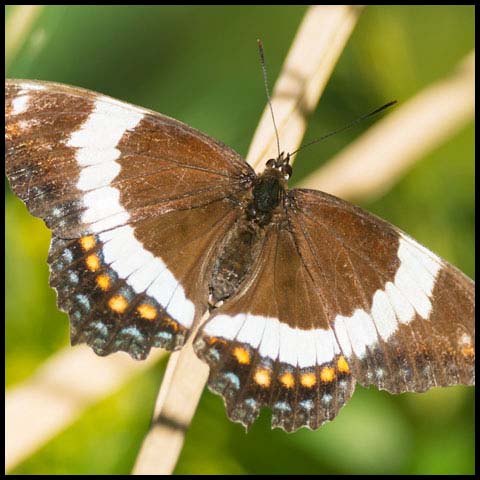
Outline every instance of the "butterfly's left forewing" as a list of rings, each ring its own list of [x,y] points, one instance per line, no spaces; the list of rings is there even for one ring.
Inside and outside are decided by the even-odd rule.
[[[329,322],[356,379],[363,385],[373,384],[394,393],[409,391],[422,392],[432,387],[459,384],[471,385],[475,383],[474,362],[475,355],[474,334],[474,283],[456,268],[440,258],[396,228],[361,209],[339,199],[318,191],[297,189],[292,191],[291,223],[304,259],[317,279],[317,289],[330,291],[335,302]],[[321,275],[331,276],[331,281],[323,282]]]
[[[192,128],[168,117],[82,89],[46,82],[7,80],[5,85],[6,171],[12,189],[26,204],[32,214],[43,219],[53,232],[49,261],[51,269],[50,283],[57,289],[59,307],[70,314],[72,343],[88,342],[100,355],[123,349],[136,358],[144,358],[153,345],[173,349],[182,345],[193,325],[206,311],[208,299],[208,275],[215,246],[239,215],[238,198],[251,183],[254,173],[235,152]]]

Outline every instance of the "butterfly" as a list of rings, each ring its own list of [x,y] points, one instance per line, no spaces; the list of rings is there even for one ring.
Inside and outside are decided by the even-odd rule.
[[[122,350],[141,361],[154,346],[177,351],[195,331],[194,351],[210,368],[208,387],[224,398],[229,418],[250,427],[264,405],[272,409],[272,425],[290,432],[304,426],[313,429],[334,418],[351,397],[357,383],[397,393],[409,391],[422,392],[435,386],[474,385],[474,283],[455,267],[438,257],[394,226],[341,199],[316,190],[287,188],[292,169],[288,153],[269,160],[259,176],[234,150],[177,120],[91,91],[55,83],[27,80],[6,80],[5,89],[6,173],[14,193],[24,201],[32,215],[42,218],[53,234],[49,253],[50,285],[56,290],[58,307],[70,316],[71,344],[87,343],[99,356]],[[205,323],[199,324],[206,313],[211,314]]]

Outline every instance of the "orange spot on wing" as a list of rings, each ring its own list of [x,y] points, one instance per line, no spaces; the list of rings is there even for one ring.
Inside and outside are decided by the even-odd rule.
[[[233,351],[233,354],[237,360],[240,364],[249,364],[250,362],[250,355],[248,351],[241,347],[235,347]]]
[[[348,364],[343,356],[340,356],[338,360],[337,361],[337,368],[340,373],[350,373],[349,365]]]
[[[20,126],[16,123],[12,124],[10,124],[6,125],[5,130],[7,139],[8,138],[14,138],[14,137],[19,135],[21,130],[19,127]]]
[[[147,320],[153,320],[157,317],[157,312],[156,308],[150,305],[146,304],[142,304],[136,308],[141,317]]]
[[[111,298],[110,299],[108,303],[109,306],[114,312],[119,313],[123,313],[126,309],[128,305],[128,304],[127,300],[121,295],[116,295]]]
[[[100,261],[97,255],[95,254],[90,254],[86,259],[86,264],[88,269],[93,272],[97,271],[100,267]]]
[[[475,356],[475,350],[473,346],[467,346],[462,348],[462,355],[465,356],[471,356],[471,357]]]
[[[82,248],[84,251],[88,251],[95,247],[96,243],[95,237],[93,235],[89,235],[89,236],[82,237],[80,240],[80,244]]]
[[[104,291],[108,290],[110,286],[110,280],[109,276],[105,274],[101,274],[96,277],[96,282],[99,288],[103,290]]]
[[[315,373],[312,372],[301,374],[300,381],[302,385],[303,386],[307,388],[312,388],[316,383],[316,378]]]
[[[176,321],[175,321],[167,315],[165,315],[165,316],[163,319],[166,324],[171,327],[174,332],[177,332],[178,330],[178,325]]]
[[[325,367],[321,370],[320,375],[320,379],[324,382],[330,382],[334,380],[335,376],[335,371],[333,367]]]
[[[284,386],[289,389],[294,387],[295,383],[294,377],[293,377],[292,373],[288,372],[284,373],[278,378],[283,385]]]
[[[461,354],[465,357],[474,357],[475,355],[475,348],[472,342],[472,339],[470,335],[466,333],[464,333],[461,337],[458,342],[460,349]]]
[[[258,368],[255,372],[254,376],[254,380],[258,385],[262,387],[267,388],[269,387],[271,382],[270,371],[264,368]]]
[[[208,343],[211,345],[213,345],[217,343],[225,344],[227,343],[224,339],[216,337],[209,337],[208,339]]]

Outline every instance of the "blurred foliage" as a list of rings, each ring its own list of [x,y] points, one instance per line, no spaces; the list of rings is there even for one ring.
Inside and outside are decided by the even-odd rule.
[[[225,142],[244,155],[266,101],[255,40],[262,37],[272,85],[306,8],[299,6],[45,6],[14,58],[7,65],[7,76],[58,81],[96,90],[177,118]],[[472,474],[474,467],[473,388],[435,389],[427,393],[395,395],[358,387],[355,395],[335,421],[314,432],[303,430],[291,435],[269,428],[269,414],[265,411],[247,435],[241,426],[228,421],[221,398],[205,392],[184,445],[175,473],[293,473],[335,473]],[[366,8],[342,56],[316,112],[312,115],[306,138],[317,137],[394,98],[401,103],[447,73],[474,47],[474,6],[375,6]],[[419,162],[389,193],[362,206],[395,224],[470,275],[474,276],[474,123]],[[69,342],[67,317],[56,309],[54,292],[48,287],[47,255],[49,234],[42,222],[30,216],[21,202],[6,191],[6,375],[8,387],[29,377],[48,356]],[[80,419],[12,472],[26,474],[124,474],[130,472],[148,424],[164,367],[162,362],[89,410]],[[332,156],[369,127],[368,122],[302,152],[295,165],[294,182]],[[7,22],[16,6],[6,9]]]

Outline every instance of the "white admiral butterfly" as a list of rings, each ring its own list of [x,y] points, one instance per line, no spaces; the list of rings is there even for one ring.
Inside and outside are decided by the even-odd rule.
[[[288,154],[269,160],[263,173],[257,176],[235,151],[177,120],[83,89],[41,81],[6,80],[6,170],[12,189],[26,204],[32,214],[43,219],[53,233],[48,261],[51,269],[50,285],[57,290],[59,307],[70,315],[72,344],[87,342],[99,356],[122,350],[139,360],[145,358],[152,347],[179,349],[207,311],[212,312],[209,321],[201,327],[194,341],[195,353],[210,366],[209,388],[225,397],[229,417],[248,426],[257,418],[261,406],[269,406],[273,411],[272,424],[291,432],[305,425],[313,429],[334,418],[353,393],[356,383],[371,385],[396,393],[456,384],[474,385],[474,282],[390,224],[348,203],[319,191],[286,188],[291,171]]]

